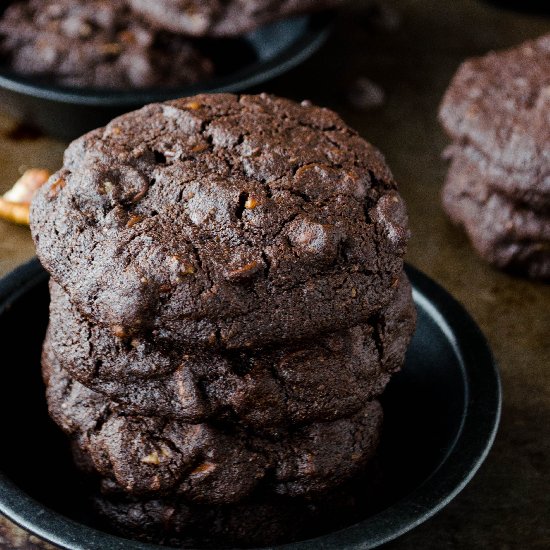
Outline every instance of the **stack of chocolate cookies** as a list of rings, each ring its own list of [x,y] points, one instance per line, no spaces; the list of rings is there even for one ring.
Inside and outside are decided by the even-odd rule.
[[[440,121],[454,143],[447,151],[451,164],[443,192],[443,205],[450,218],[457,224],[464,227],[475,249],[482,257],[495,266],[540,279],[550,279],[550,34],[511,49],[466,61],[457,72],[443,100],[440,110]]]
[[[378,399],[393,374],[401,368],[416,319],[410,286],[403,271],[403,257],[409,234],[405,207],[381,154],[328,110],[269,96],[226,95],[200,96],[151,105],[125,115],[71,143],[65,154],[64,165],[40,191],[32,205],[31,224],[39,258],[51,275],[50,323],[42,357],[50,414],[71,439],[77,464],[101,478],[100,510],[126,534],[168,540],[221,535],[226,541],[260,544],[288,536],[302,536],[307,520],[297,520],[299,510],[315,524],[321,513],[346,501],[343,485],[362,473],[378,448],[383,413]]]

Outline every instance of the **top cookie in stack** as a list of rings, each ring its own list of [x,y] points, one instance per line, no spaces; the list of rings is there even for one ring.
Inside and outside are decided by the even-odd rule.
[[[65,153],[65,165],[39,194],[31,212],[39,259],[83,315],[122,339],[147,334],[158,342],[223,349],[257,347],[294,341],[366,322],[371,315],[390,302],[401,273],[408,232],[405,209],[392,176],[379,152],[346,126],[337,115],[327,110],[267,96],[206,95],[149,106],[124,116],[72,143]]]
[[[455,222],[465,227],[477,251],[490,262],[499,267],[521,272],[535,278],[550,278],[550,34],[536,40],[527,42],[517,47],[466,61],[457,72],[443,100],[440,110],[440,122],[455,143],[447,150],[452,162],[443,193],[444,207]]]

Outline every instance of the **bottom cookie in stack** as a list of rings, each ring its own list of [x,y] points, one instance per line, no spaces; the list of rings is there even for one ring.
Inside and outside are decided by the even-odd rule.
[[[526,203],[511,198],[497,191],[489,181],[487,172],[480,169],[479,163],[464,154],[455,154],[442,193],[443,207],[454,223],[464,228],[477,252],[490,263],[502,269],[524,274],[536,279],[550,279],[550,210],[541,208],[537,209]]]
[[[97,496],[94,500],[94,507],[105,523],[105,528],[127,537],[158,544],[180,547],[258,547],[308,539],[342,528],[353,523],[373,509],[373,493],[378,490],[372,480],[372,471],[340,487],[315,498],[289,498],[258,491],[242,502],[224,506],[210,506],[191,503],[181,498],[173,497],[142,499],[121,495]],[[371,497],[365,499],[365,492]]]
[[[230,544],[249,545],[267,545],[318,535],[320,526],[329,530],[345,525],[356,511],[356,498],[350,490],[350,481],[363,475],[378,446],[382,421],[382,409],[377,401],[370,402],[353,417],[296,428],[268,438],[250,434],[238,428],[220,430],[210,425],[188,425],[155,417],[126,416],[117,404],[81,385],[62,370],[51,351],[46,346],[43,359],[43,372],[47,387],[47,398],[51,416],[71,438],[75,460],[79,468],[100,478],[100,490],[94,501],[96,510],[111,528],[122,535],[158,543],[216,545]]]

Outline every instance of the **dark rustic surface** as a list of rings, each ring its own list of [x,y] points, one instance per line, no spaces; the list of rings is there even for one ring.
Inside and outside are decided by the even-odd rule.
[[[387,547],[392,550],[498,549],[550,549],[550,318],[550,286],[514,278],[490,269],[475,256],[463,235],[446,221],[439,205],[439,192],[447,166],[439,157],[447,142],[436,121],[437,107],[444,90],[457,66],[465,57],[508,46],[550,31],[550,19],[502,10],[478,1],[400,0],[386,3],[391,9],[375,16],[357,8],[354,14],[343,17],[329,43],[310,62],[265,87],[268,91],[298,99],[306,98],[338,110],[348,122],[383,151],[396,176],[409,206],[413,233],[408,260],[446,287],[466,306],[488,337],[501,369],[504,392],[504,406],[501,428],[490,456],[470,485],[439,515]],[[23,131],[12,132],[16,122],[0,116],[0,192],[12,186],[22,166],[43,166],[54,169],[60,162],[64,145]],[[28,230],[0,222],[0,275],[7,272],[34,253]],[[19,534],[11,544],[5,526],[0,521],[0,548],[36,548],[37,541]],[[369,110],[358,109],[359,105],[377,104],[384,103]]]

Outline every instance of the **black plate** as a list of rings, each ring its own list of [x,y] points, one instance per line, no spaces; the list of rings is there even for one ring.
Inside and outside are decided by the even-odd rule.
[[[418,312],[418,327],[410,348],[404,370],[395,377],[384,396],[386,416],[380,458],[385,472],[382,491],[385,496],[377,512],[367,511],[363,520],[342,530],[311,540],[283,546],[303,550],[330,549],[370,549],[399,536],[430,517],[446,505],[470,480],[485,458],[494,439],[499,420],[501,400],[499,376],[486,341],[469,315],[445,290],[413,268],[408,268]],[[48,418],[39,368],[40,347],[47,323],[48,306],[47,275],[36,260],[32,260],[0,281],[0,345],[5,357],[8,350],[13,350],[13,359],[4,362],[0,398],[0,431],[3,443],[0,455],[0,511],[18,524],[46,540],[63,548],[78,549],[150,549],[158,547],[118,538],[93,528],[94,518],[81,506],[87,486],[72,465],[64,437]]]
[[[19,76],[0,68],[0,104],[6,112],[35,126],[49,134],[64,139],[73,139],[92,129],[102,126],[119,114],[138,108],[146,104],[200,93],[233,92],[243,92],[252,87],[257,86],[295,67],[315,52],[327,38],[330,32],[333,14],[323,13],[310,16],[295,17],[267,25],[238,39],[222,39],[215,41],[200,41],[199,47],[206,49],[221,72],[218,77],[191,86],[176,88],[161,88],[126,91],[84,89],[70,88],[41,83],[31,79]]]

